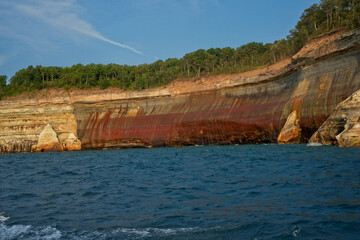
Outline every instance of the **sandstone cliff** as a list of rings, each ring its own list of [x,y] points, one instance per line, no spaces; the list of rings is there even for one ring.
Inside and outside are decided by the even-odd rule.
[[[306,142],[331,114],[337,105],[360,88],[360,31],[349,33],[335,32],[313,40],[291,59],[286,59],[272,66],[241,74],[215,76],[185,81],[177,81],[165,87],[143,91],[131,91],[127,92],[115,89],[99,90],[74,90],[68,92],[64,90],[43,90],[31,96],[26,94],[0,101],[0,152],[13,152],[30,151],[32,146],[36,144],[40,133],[47,124],[51,124],[58,136],[65,134],[72,134],[80,140],[82,149],[96,149],[128,147],[177,146],[185,145],[277,142],[278,137],[290,114],[295,111],[298,127],[302,130],[296,141]]]
[[[57,134],[68,133],[77,133],[76,119],[73,113],[74,109],[72,105],[64,103],[65,102],[59,104],[50,102],[42,103],[32,103],[30,99],[25,99],[18,101],[0,101],[0,152],[26,152],[31,151],[31,147],[37,144],[40,134],[47,124],[51,124]]]

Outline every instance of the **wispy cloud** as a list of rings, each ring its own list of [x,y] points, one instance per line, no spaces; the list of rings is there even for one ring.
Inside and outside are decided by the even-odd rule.
[[[142,52],[132,47],[125,44],[114,41],[104,36],[93,27],[90,23],[83,19],[82,19],[80,15],[83,10],[77,3],[76,0],[65,0],[61,1],[49,0],[31,0],[24,3],[14,3],[13,7],[14,7],[19,14],[24,14],[31,17],[39,20],[42,22],[51,26],[56,30],[60,29],[70,31],[87,36],[112,44],[123,48],[128,49],[138,54],[143,54]]]

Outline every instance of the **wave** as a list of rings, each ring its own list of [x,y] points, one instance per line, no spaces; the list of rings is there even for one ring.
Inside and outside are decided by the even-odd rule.
[[[319,143],[309,143],[305,146],[310,147],[316,147],[323,146],[323,144]]]
[[[96,239],[100,240],[115,239],[130,239],[175,238],[187,238],[194,239],[198,238],[205,239],[213,234],[218,237],[228,233],[232,236],[233,232],[239,230],[244,231],[244,227],[248,229],[249,223],[241,226],[222,227],[218,226],[208,227],[161,228],[152,227],[138,228],[119,228],[108,230],[89,231],[81,230],[64,231],[56,228],[56,226],[37,226],[16,224],[8,226],[5,222],[9,219],[9,217],[5,217],[3,213],[0,213],[0,240],[66,240],[70,239],[81,240]],[[292,237],[297,238],[301,236],[302,230],[300,226],[294,226],[284,233],[280,233],[279,237]]]
[[[234,237],[238,233],[244,233],[243,238],[254,239],[254,235],[259,235],[254,232],[253,234],[247,234],[246,231],[253,227],[257,228],[260,226],[256,224],[246,224],[239,226],[230,226],[224,227],[217,226],[205,228],[199,227],[175,228],[156,228],[152,227],[144,228],[120,228],[109,230],[87,231],[83,230],[61,231],[54,226],[49,226],[37,227],[29,225],[17,225],[7,226],[4,222],[0,224],[0,240],[66,240],[70,239],[79,240],[98,239],[96,240],[119,239],[171,239],[175,238],[194,239],[207,239],[212,236],[216,238],[227,237]],[[284,229],[271,237],[277,238],[296,239],[301,238],[303,234],[300,226],[295,225],[284,231]]]
[[[21,240],[24,239],[32,240],[59,239],[62,237],[62,233],[57,229],[54,227],[49,226],[43,227],[33,227],[30,225],[18,225],[8,226],[1,222],[0,227],[0,239],[7,240],[13,240],[17,239]]]
[[[9,217],[2,216],[5,214],[2,212],[0,214],[0,223],[7,221],[9,218]]]
[[[196,228],[167,228],[163,229],[159,228],[121,228],[115,231],[116,232],[122,233],[130,236],[132,235],[136,235],[140,237],[152,237],[156,236],[157,237],[161,237],[175,235],[185,233],[192,233],[200,231],[204,231],[205,229],[194,227]]]
[[[19,225],[7,226],[4,222],[0,224],[0,239],[5,240],[50,240],[75,239],[79,240],[96,239],[102,240],[109,239],[142,239],[168,237],[189,233],[201,232],[206,231],[206,229],[198,228],[150,228],[119,228],[115,230],[107,231],[83,231],[77,230],[69,232],[61,231],[53,226],[36,227],[29,225]]]
[[[295,226],[293,229],[292,234],[294,237],[298,237],[301,231],[301,227],[299,226]]]

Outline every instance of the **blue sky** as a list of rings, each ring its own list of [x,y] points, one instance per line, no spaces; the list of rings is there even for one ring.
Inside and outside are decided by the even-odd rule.
[[[246,0],[0,0],[0,74],[10,77],[17,71],[30,65],[55,66],[71,66],[78,63],[86,64],[93,63],[100,63],[105,64],[112,63],[134,65],[153,62],[159,59],[165,59],[174,57],[179,58],[192,51],[199,49],[207,49],[213,47],[237,47],[252,41],[268,43],[285,37],[295,25],[304,10],[319,1],[313,0],[258,0],[254,1]]]

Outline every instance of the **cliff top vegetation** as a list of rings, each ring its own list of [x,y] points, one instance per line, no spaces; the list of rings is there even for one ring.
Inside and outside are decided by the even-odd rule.
[[[115,87],[127,90],[141,90],[165,85],[179,78],[188,78],[206,76],[226,73],[226,74],[243,72],[275,63],[296,53],[311,39],[327,32],[339,29],[353,30],[360,27],[360,0],[322,0],[317,4],[313,5],[304,11],[294,29],[290,30],[289,34],[286,38],[270,43],[251,42],[235,49],[230,47],[202,49],[186,54],[181,59],[171,58],[164,61],[160,60],[153,63],[135,66],[112,64],[105,65],[101,64],[93,64],[85,65],[79,64],[68,67],[57,67],[29,66],[28,68],[19,70],[10,80],[10,84],[6,84],[7,76],[0,74],[0,97],[16,95],[23,92],[55,87],[68,89],[73,88],[86,88],[99,87],[103,89],[110,87]]]

